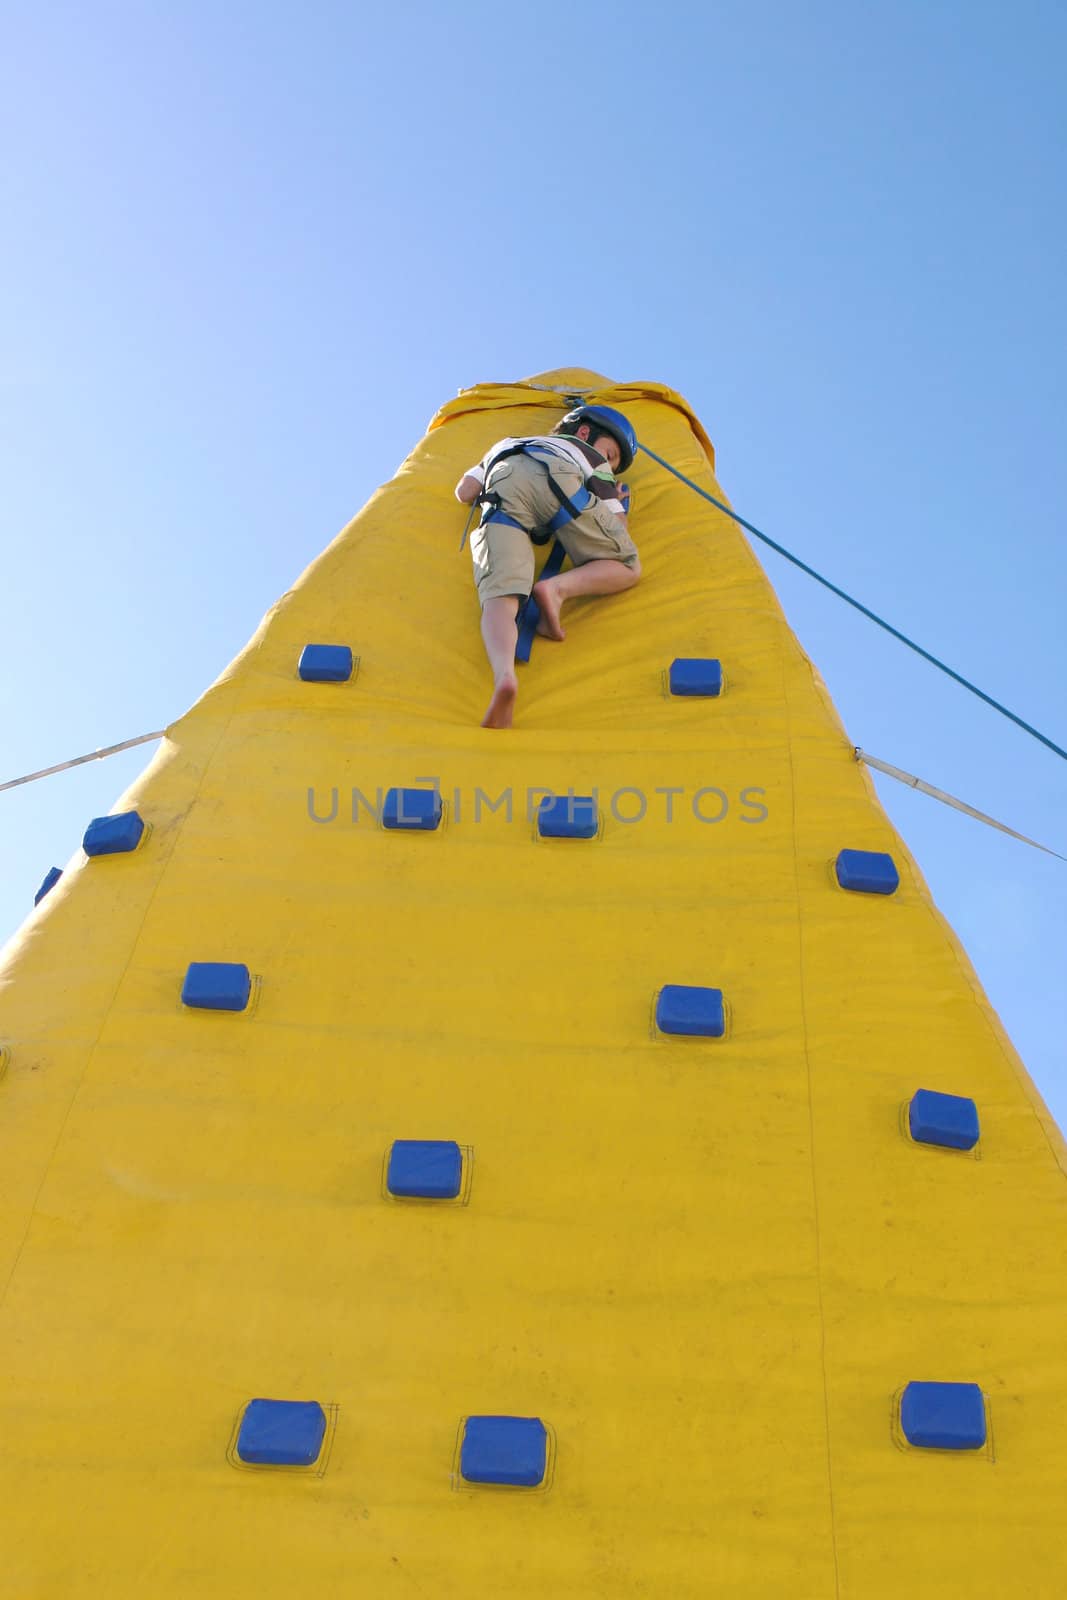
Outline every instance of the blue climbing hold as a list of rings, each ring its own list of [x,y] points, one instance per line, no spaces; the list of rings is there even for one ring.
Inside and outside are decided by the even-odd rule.
[[[322,1406],[316,1402],[283,1401],[259,1398],[249,1401],[242,1419],[237,1442],[237,1456],[248,1464],[310,1467],[319,1458],[326,1429],[326,1418]]]
[[[720,660],[712,658],[676,658],[671,664],[669,671],[669,686],[671,695],[689,697],[718,697],[722,690],[722,670]]]
[[[978,1143],[980,1131],[976,1102],[970,1098],[921,1089],[913,1095],[909,1105],[909,1127],[912,1138],[919,1142],[963,1150],[970,1150]]]
[[[547,1461],[547,1431],[540,1419],[489,1415],[469,1417],[466,1422],[462,1444],[460,1470],[464,1480],[474,1483],[529,1487],[536,1487],[544,1481]]]
[[[46,875],[34,897],[35,906],[49,893],[62,876],[62,869],[52,866]]]
[[[838,855],[835,866],[838,884],[844,889],[868,894],[889,895],[895,892],[899,885],[899,875],[892,857],[886,853],[844,849]]]
[[[392,1195],[405,1198],[450,1199],[458,1197],[461,1187],[462,1155],[459,1145],[453,1141],[429,1141],[397,1140],[392,1143],[387,1175],[387,1188]]]
[[[136,849],[143,835],[145,823],[135,809],[124,813],[95,818],[91,821],[83,837],[83,849],[89,857],[131,852]]]
[[[589,839],[597,836],[599,821],[595,798],[569,795],[547,797],[541,801],[538,814],[538,830],[540,837]]]
[[[386,829],[412,831],[433,831],[439,826],[442,814],[441,794],[435,789],[393,788],[387,791],[382,812],[382,824]]]
[[[251,979],[248,967],[243,964],[206,962],[189,964],[181,995],[182,1003],[194,1008],[240,1012],[247,1007],[251,989]]]
[[[656,1005],[656,1026],[659,1031],[666,1034],[711,1037],[721,1037],[725,1030],[723,994],[719,989],[679,985],[665,985],[659,992]]]
[[[306,644],[301,654],[298,667],[299,676],[302,680],[312,682],[344,682],[351,678],[353,666],[353,653],[350,647],[345,645]]]
[[[980,1449],[985,1445],[987,1433],[984,1399],[980,1387],[973,1383],[945,1382],[909,1382],[901,1400],[901,1425],[908,1442],[918,1447],[953,1450]]]

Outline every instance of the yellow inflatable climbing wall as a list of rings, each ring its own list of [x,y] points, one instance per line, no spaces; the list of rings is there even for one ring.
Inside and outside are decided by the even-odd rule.
[[[1067,1593],[1063,1500],[1067,1405],[1065,1147],[871,786],[742,533],[644,455],[629,476],[644,579],[632,592],[570,606],[565,644],[536,640],[510,733],[478,727],[490,690],[454,481],[498,437],[547,431],[574,393],[623,409],[654,451],[717,495],[711,444],[681,396],[571,370],[467,390],[440,411],[411,457],[269,614],[251,644],[183,719],[7,948],[0,977],[3,1298],[0,1325],[3,1594],[15,1597],[285,1597],[738,1600],[1000,1600]]]

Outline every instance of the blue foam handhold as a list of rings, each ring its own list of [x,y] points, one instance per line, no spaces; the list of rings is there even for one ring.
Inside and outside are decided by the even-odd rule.
[[[970,1098],[921,1089],[913,1095],[909,1105],[909,1127],[912,1138],[920,1142],[969,1151],[978,1143],[980,1131],[976,1102]]]
[[[387,830],[434,831],[439,825],[442,814],[442,804],[440,794],[436,789],[394,788],[387,791],[382,812],[382,824]]]
[[[34,897],[35,906],[49,893],[62,876],[62,869],[53,866],[49,870]]]
[[[899,885],[899,875],[892,857],[886,853],[845,849],[839,852],[835,865],[837,880],[840,886],[846,890],[872,894],[889,895],[895,892]]]
[[[194,962],[189,965],[182,990],[181,1002],[189,1007],[240,1012],[247,1007],[251,989],[251,977],[247,965],[234,963]]]
[[[351,678],[353,666],[353,653],[350,646],[344,645],[306,644],[301,654],[297,671],[302,680],[312,682],[344,682]]]
[[[311,1466],[319,1457],[326,1429],[326,1417],[322,1406],[316,1402],[282,1401],[258,1398],[249,1402],[242,1419],[236,1447],[239,1458],[248,1464],[286,1466]]]
[[[987,1433],[984,1399],[980,1387],[973,1383],[945,1382],[911,1382],[906,1386],[901,1403],[901,1425],[908,1442],[918,1447],[953,1450],[980,1449],[985,1446]]]
[[[665,985],[659,992],[656,1005],[656,1026],[662,1032],[668,1034],[710,1037],[721,1037],[725,1030],[723,995],[720,989],[678,985]]]
[[[467,1482],[526,1487],[536,1487],[544,1481],[547,1461],[547,1431],[540,1419],[503,1416],[477,1416],[467,1418],[461,1450],[460,1474]]]
[[[83,837],[83,849],[88,856],[92,857],[133,851],[141,841],[145,825],[143,820],[135,809],[124,813],[95,818],[91,821]]]
[[[598,832],[599,820],[595,798],[569,795],[547,797],[541,801],[538,814],[538,832],[542,838],[568,838],[587,839],[594,838]]]
[[[720,660],[712,658],[676,658],[671,664],[669,671],[669,687],[671,695],[695,697],[718,697],[722,692],[722,670]]]
[[[397,1140],[392,1143],[387,1176],[387,1188],[393,1196],[432,1199],[449,1199],[458,1197],[461,1188],[462,1154],[458,1143],[451,1141],[429,1141]]]

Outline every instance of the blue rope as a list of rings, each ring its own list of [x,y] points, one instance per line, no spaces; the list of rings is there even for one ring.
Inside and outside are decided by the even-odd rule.
[[[1032,726],[841,589],[684,475],[645,445],[639,444],[640,449],[696,493],[728,516],[795,566],[843,600],[995,710],[1013,722],[1063,759],[1067,760],[1067,752]]]
[[[532,593],[517,613],[518,631],[515,661],[525,663],[529,661],[535,636],[541,613]],[[556,538],[537,581],[554,577],[562,568],[566,555],[563,545]]]

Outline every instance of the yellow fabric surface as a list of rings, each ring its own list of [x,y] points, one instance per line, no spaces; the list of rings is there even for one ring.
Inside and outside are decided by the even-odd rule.
[[[499,436],[545,431],[574,392],[624,408],[649,446],[719,496],[710,443],[678,394],[575,369],[467,390],[439,411],[413,454],[271,612],[246,650],[168,734],[154,762],[113,809],[138,808],[152,832],[133,855],[74,862],[6,950],[0,970],[0,1173],[3,1592],[20,1597],[660,1597],[727,1600],[999,1600],[1067,1591],[1061,1487],[1067,1408],[1064,1145],[871,785],[740,530],[644,457],[628,475],[644,579],[631,593],[569,606],[566,644],[536,641],[510,733],[478,727],[490,691],[454,480]],[[542,1417],[555,1436],[554,1478],[544,1493],[470,1487],[452,1473],[461,1419],[478,1413]],[[324,1473],[234,1468],[226,1454],[240,1408],[257,1395],[338,1408]],[[987,1397],[992,1446],[966,1455],[901,1447],[895,1398],[910,1379],[977,1382]],[[473,1152],[467,1204],[398,1203],[382,1195],[383,1162],[393,1139],[454,1139]],[[975,1098],[983,1126],[976,1153],[916,1146],[902,1131],[902,1108],[919,1086]],[[657,1037],[652,1003],[664,983],[721,987],[730,1021],[721,1041]],[[179,1000],[190,961],[245,962],[260,982],[247,1015],[191,1013]],[[590,843],[536,840],[527,793],[597,790],[604,828]],[[445,825],[424,837],[382,831],[358,797],[438,781]],[[831,872],[841,847],[891,851],[902,881],[891,898],[845,894]],[[662,677],[674,656],[720,657],[728,687],[715,701],[669,698]],[[296,663],[306,642],[351,644],[359,672],[344,686],[299,682]]]

